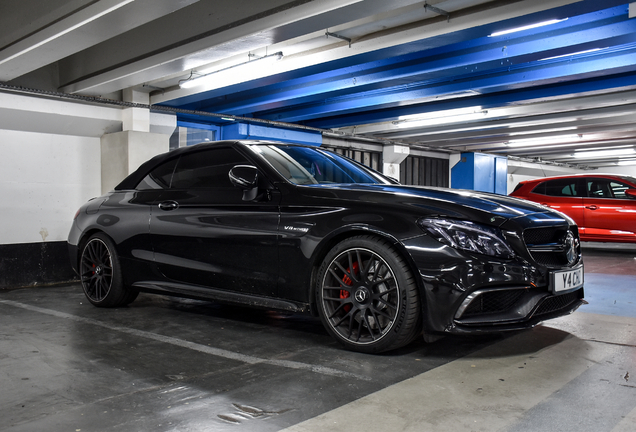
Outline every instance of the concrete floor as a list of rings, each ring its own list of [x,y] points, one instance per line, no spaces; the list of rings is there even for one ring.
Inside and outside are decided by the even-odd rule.
[[[533,330],[507,335],[472,339],[447,337],[429,345],[419,341],[399,351],[381,355],[365,355],[344,351],[326,335],[319,320],[306,316],[215,305],[205,302],[143,295],[126,309],[104,310],[88,305],[78,285],[19,289],[0,292],[0,431],[307,431],[565,431],[624,432],[636,429],[636,246],[584,244],[587,305],[569,316],[547,322]]]

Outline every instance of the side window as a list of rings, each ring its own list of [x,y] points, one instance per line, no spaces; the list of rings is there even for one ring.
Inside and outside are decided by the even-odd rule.
[[[581,195],[577,189],[577,179],[556,179],[544,182],[537,186],[533,191],[535,193],[549,196],[564,197],[576,197]]]
[[[228,175],[230,169],[236,165],[250,163],[242,155],[232,148],[218,148],[188,154],[181,157],[177,165],[172,179],[171,188],[176,189],[228,188],[233,188]]]
[[[630,189],[630,186],[624,184],[616,181],[610,181],[610,188],[614,196],[614,198],[623,199],[629,199],[633,198],[631,197],[625,193],[625,190]]]
[[[631,198],[624,192],[631,187],[627,185],[614,180],[591,178],[587,180],[588,194],[589,197],[606,198],[627,199]]]
[[[157,167],[152,171],[137,185],[136,189],[139,190],[166,189],[170,188],[171,181],[174,170],[178,160],[176,157],[175,159],[168,161]]]
[[[586,180],[587,186],[588,197],[599,198],[614,198],[614,195],[610,187],[610,181],[606,179],[594,178],[589,178]]]
[[[546,183],[548,182],[540,182],[532,191],[532,193],[543,195],[546,195]]]

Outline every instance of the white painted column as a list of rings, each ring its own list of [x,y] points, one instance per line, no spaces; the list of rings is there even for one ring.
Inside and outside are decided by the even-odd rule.
[[[142,163],[154,156],[169,151],[169,135],[150,132],[150,110],[145,108],[125,108],[122,112],[122,131],[101,136],[101,184],[102,194],[111,190],[128,175],[138,168]],[[123,101],[142,104],[149,104],[149,94],[127,89],[123,91]]]
[[[141,108],[125,108],[122,113],[123,131],[129,131],[150,132],[150,113],[149,109]],[[126,102],[149,105],[150,99],[149,94],[130,89],[125,89],[123,92],[123,100]]]
[[[406,159],[410,152],[409,147],[400,145],[386,145],[383,149],[383,174],[398,180],[400,179],[400,163]]]

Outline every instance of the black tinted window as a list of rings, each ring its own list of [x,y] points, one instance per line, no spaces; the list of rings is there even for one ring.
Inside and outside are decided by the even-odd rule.
[[[625,193],[625,190],[629,189],[629,186],[620,182],[613,180],[598,178],[589,178],[587,182],[588,197],[605,198],[630,199]]]
[[[175,166],[177,165],[178,157],[157,167],[153,170],[137,185],[136,189],[140,190],[159,189],[169,189]]]
[[[549,196],[568,197],[573,197],[580,196],[580,191],[577,190],[578,179],[557,179],[544,182],[537,186],[533,191],[535,193]]]
[[[229,188],[233,188],[228,175],[230,169],[236,165],[248,163],[247,159],[231,148],[221,148],[192,153],[182,156],[179,161],[175,170],[172,181],[171,188],[182,189],[213,188],[225,187]]]
[[[231,148],[220,148],[190,153],[162,164],[151,171],[138,185],[136,189],[140,190],[177,188],[182,189],[213,188],[225,187],[229,188],[233,187],[229,180],[228,174],[230,169],[236,165],[248,163],[247,159]]]
[[[284,177],[293,183],[301,185],[342,183],[390,183],[386,179],[369,170],[365,167],[339,155],[313,148],[290,146],[255,145],[250,147],[262,156]]]

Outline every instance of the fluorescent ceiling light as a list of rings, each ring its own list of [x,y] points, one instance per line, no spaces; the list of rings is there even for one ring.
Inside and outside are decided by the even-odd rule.
[[[575,56],[577,55],[590,53],[602,50],[607,48],[593,48],[595,49],[591,49],[577,52],[573,53],[566,54],[550,57],[545,58],[538,60],[541,61],[555,59],[566,57]]]
[[[453,117],[459,115],[473,114],[473,113],[482,111],[482,106],[475,106],[469,107],[455,109],[435,111],[431,111],[426,113],[422,113],[402,116],[399,116],[396,122],[411,121],[415,121],[431,119],[446,118]]]
[[[570,127],[566,127],[556,128],[546,129],[536,130],[521,132],[514,132],[509,134],[509,136],[519,136],[533,134],[542,133],[546,133],[561,132],[575,130],[578,128],[576,126],[572,126]]]
[[[484,118],[488,114],[488,110],[482,110],[482,106],[476,106],[464,108],[431,112],[404,116],[400,116],[397,120],[391,123],[398,128],[412,128],[454,123]]]
[[[545,26],[561,22],[567,20],[568,18],[563,19],[555,19],[528,25],[510,29],[492,33],[488,37],[494,37],[507,34],[518,32],[526,30]]]
[[[620,156],[630,156],[636,154],[636,149],[635,151],[633,147],[628,149],[608,150],[594,151],[580,151],[573,154],[573,157],[580,159],[599,158],[603,157]]]
[[[634,146],[632,145],[623,145],[619,146],[611,146],[595,147],[591,148],[579,149],[575,150],[575,152],[587,152],[596,151],[609,150],[630,149],[634,148]]]
[[[549,137],[533,138],[514,140],[508,141],[507,145],[510,147],[521,147],[528,146],[547,145],[551,145],[572,142],[581,139],[581,135],[573,135],[551,136]]]
[[[235,84],[247,81],[253,78],[253,74],[254,70],[247,66],[255,64],[260,68],[266,66],[262,60],[275,61],[283,57],[282,51],[272,54],[222,69],[191,79],[189,79],[179,84],[180,88],[189,88],[201,86],[205,86],[207,90],[223,87],[227,85]]]
[[[114,1],[112,6],[94,15],[89,16],[85,19],[59,31],[44,39],[36,43],[31,44],[26,48],[0,61],[0,65],[36,49],[75,30],[100,18],[134,1],[135,0],[122,0],[120,1]],[[71,14],[71,19],[74,17]],[[40,33],[46,33],[44,31]]]

